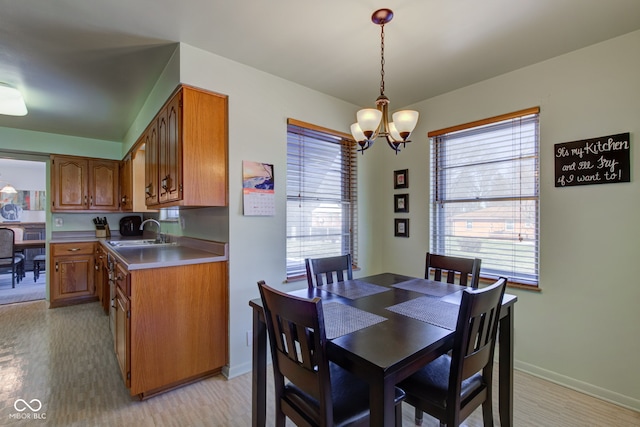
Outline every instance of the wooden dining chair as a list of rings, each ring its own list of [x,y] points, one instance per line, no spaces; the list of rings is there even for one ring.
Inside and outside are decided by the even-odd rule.
[[[276,414],[276,427],[284,427],[287,417],[298,426],[369,426],[369,387],[367,382],[362,380],[328,360],[326,353],[326,337],[322,303],[321,298],[307,299],[288,295],[270,287],[260,280],[258,284],[262,300],[271,350],[274,375]],[[402,426],[402,411],[401,404],[405,394],[397,387],[395,393],[396,409],[396,426]]]
[[[346,255],[330,257],[310,259],[310,258],[305,259],[306,272],[309,289],[326,284],[334,283],[334,279],[339,282],[347,279],[352,280],[353,278],[351,253]]]
[[[24,266],[24,257],[17,256],[14,249],[15,240],[14,231],[9,228],[0,228],[0,269],[10,269],[12,276],[12,288],[15,288],[16,280],[19,284],[23,276]]]
[[[493,426],[492,395],[493,361],[500,309],[506,286],[507,279],[501,277],[497,282],[487,287],[479,289],[465,289],[462,294],[452,353],[441,356],[398,384],[406,393],[406,402],[415,407],[415,425],[422,425],[423,411],[438,419],[441,426],[456,427],[474,411],[478,406],[482,405],[483,419],[484,426]]]
[[[425,279],[429,279],[433,276],[433,280],[440,281],[445,281],[451,284],[456,283],[455,278],[457,275],[459,279],[457,284],[461,286],[468,286],[475,289],[478,288],[479,277],[481,265],[481,260],[477,258],[469,258],[457,257],[434,254],[427,252],[426,257]]]

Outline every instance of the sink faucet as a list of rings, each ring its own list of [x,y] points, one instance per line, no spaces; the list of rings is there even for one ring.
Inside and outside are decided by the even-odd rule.
[[[143,221],[142,220],[139,230],[143,230],[146,223],[151,222],[156,224],[158,228],[158,235],[157,240],[162,243],[165,243],[165,236],[163,232],[162,234],[161,224],[160,222],[154,219],[147,219]]]

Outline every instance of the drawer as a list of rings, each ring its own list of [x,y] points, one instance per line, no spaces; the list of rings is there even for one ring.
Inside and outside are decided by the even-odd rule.
[[[94,242],[77,242],[73,243],[54,243],[50,244],[50,249],[53,256],[81,255],[94,254]]]

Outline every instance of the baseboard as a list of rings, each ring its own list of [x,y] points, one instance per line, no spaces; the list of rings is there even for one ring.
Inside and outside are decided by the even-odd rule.
[[[584,382],[524,362],[514,361],[514,368],[537,377],[554,383],[574,390],[629,409],[640,412],[640,400]]]

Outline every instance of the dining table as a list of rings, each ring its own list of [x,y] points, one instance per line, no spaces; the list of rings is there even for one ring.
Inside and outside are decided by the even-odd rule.
[[[14,243],[14,250],[19,250],[39,248],[45,248],[46,244],[46,240],[16,240]]]
[[[395,426],[394,386],[435,359],[452,349],[458,312],[464,287],[392,273],[384,273],[345,281],[292,291],[291,295],[307,298],[321,297],[322,301],[327,339],[327,352],[330,360],[367,381],[370,389],[370,426]],[[513,426],[513,334],[515,295],[505,294],[501,305],[498,340],[498,363],[499,411],[500,425],[506,427]],[[262,302],[259,298],[248,301],[253,310],[252,367],[252,426],[264,427],[266,422],[267,352],[267,333]]]

